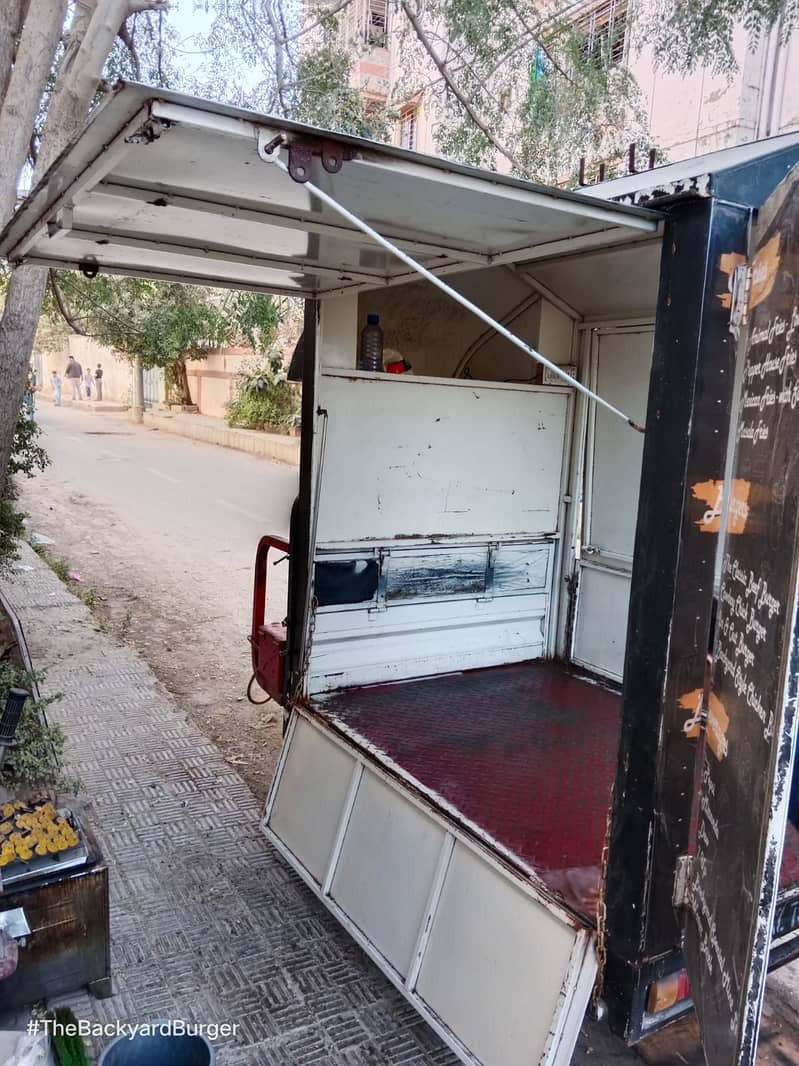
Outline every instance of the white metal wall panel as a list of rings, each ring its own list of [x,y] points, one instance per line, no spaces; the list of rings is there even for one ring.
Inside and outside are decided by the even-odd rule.
[[[623,571],[616,572],[586,565],[581,568],[575,631],[573,661],[614,680],[621,681],[623,676],[630,592],[630,574]]]
[[[367,769],[362,777],[331,887],[331,896],[403,977],[407,975],[428,903],[445,835],[444,829]]]
[[[547,593],[498,597],[492,600],[468,599],[393,605],[384,610],[362,609],[317,613],[308,683],[310,693],[338,688],[522,661],[543,655],[549,600]]]
[[[340,746],[335,744],[322,732],[314,728],[303,718],[297,718],[280,777],[280,787],[276,792],[270,816],[271,826],[315,880],[321,883],[328,865],[356,763],[355,758]]]
[[[556,1015],[562,985],[566,983],[575,942],[575,932],[472,851],[456,843],[417,983],[418,994],[461,1038],[480,1061],[491,1066],[532,1066],[544,1058],[553,1019]]]
[[[427,379],[389,375],[345,375],[333,372],[321,375],[318,403],[329,412],[316,544],[411,537],[553,533],[557,528],[568,399],[568,390],[530,386],[479,385],[447,379]]]
[[[562,907],[516,876],[487,850],[471,841],[462,829],[313,717],[294,712],[263,823],[268,836],[293,867],[408,1000],[468,1066],[568,1066],[597,968],[589,930],[581,928]],[[310,811],[325,825],[313,847],[308,847]],[[292,805],[301,808],[299,817],[287,816]],[[301,856],[311,855],[313,870]]]

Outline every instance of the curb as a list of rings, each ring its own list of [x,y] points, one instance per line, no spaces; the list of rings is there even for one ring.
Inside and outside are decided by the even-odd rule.
[[[232,428],[222,424],[218,426],[202,421],[192,421],[193,415],[175,416],[145,411],[142,423],[146,426],[199,441],[242,451],[259,457],[279,461],[296,467],[299,463],[299,438],[288,437],[251,430]]]
[[[90,413],[123,413],[129,410],[129,404],[108,400],[98,401],[91,399],[85,399],[77,401],[62,396],[61,407],[73,407],[78,410],[83,410]],[[37,397],[37,402],[45,401],[55,408],[55,403],[51,395]]]

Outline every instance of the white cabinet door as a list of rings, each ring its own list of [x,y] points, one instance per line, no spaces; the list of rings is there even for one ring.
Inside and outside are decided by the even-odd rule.
[[[574,662],[611,679],[622,681],[632,563],[637,517],[644,436],[594,403],[589,417],[585,471],[582,538],[578,568],[578,588],[572,652]],[[653,329],[645,328],[634,330],[599,331],[594,335],[591,356],[592,381],[598,393],[642,425],[645,421],[652,357]]]

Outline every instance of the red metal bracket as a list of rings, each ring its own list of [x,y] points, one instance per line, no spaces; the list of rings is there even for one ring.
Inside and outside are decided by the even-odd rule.
[[[321,139],[312,141],[293,140],[288,143],[288,171],[293,180],[299,183],[307,182],[311,176],[311,167],[313,155],[320,157],[323,167],[328,173],[335,174],[341,170],[344,162],[354,159],[356,154],[352,147],[330,140]]]

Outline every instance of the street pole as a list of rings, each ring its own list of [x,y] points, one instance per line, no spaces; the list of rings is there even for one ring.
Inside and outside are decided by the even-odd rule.
[[[144,390],[143,369],[140,356],[135,356],[133,370],[133,391],[131,415],[132,422],[140,424],[143,422],[144,404]]]

